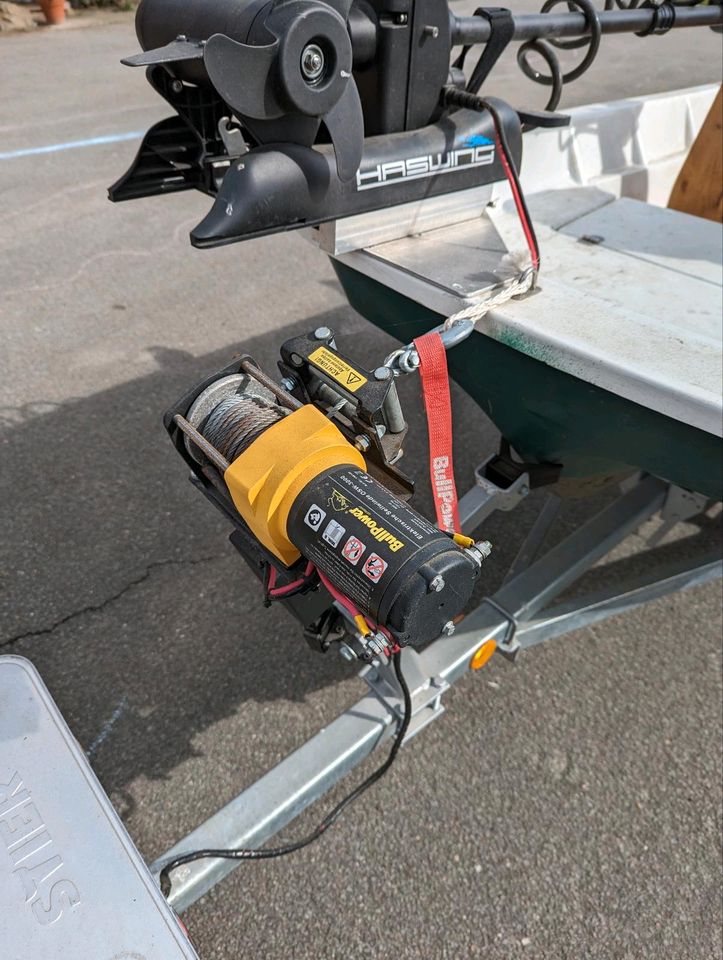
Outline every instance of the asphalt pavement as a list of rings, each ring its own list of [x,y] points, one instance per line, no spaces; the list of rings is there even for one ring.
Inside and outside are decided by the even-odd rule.
[[[282,340],[326,323],[362,362],[374,365],[395,343],[350,310],[325,258],[299,236],[285,235],[204,252],[191,249],[186,234],[209,207],[202,195],[181,194],[113,206],[104,192],[132,160],[140,132],[168,113],[138,72],[120,66],[119,58],[137,49],[129,14],[108,23],[0,38],[0,402],[2,418],[2,575],[0,652],[24,655],[37,665],[144,856],[153,859],[360,696],[361,684],[343,661],[312,654],[283,610],[263,608],[258,589],[228,542],[225,522],[193,491],[161,425],[161,413],[184,389],[244,348],[272,370]],[[446,714],[403,751],[392,772],[319,843],[281,862],[245,864],[185,915],[203,958],[393,958],[705,960],[721,956],[721,595],[717,583],[673,596],[538,648],[511,665],[498,659],[449,693]],[[720,38],[707,31],[683,31],[660,39],[608,38],[592,71],[565,93],[564,105],[691,85],[721,77]],[[453,388],[458,484],[468,486],[474,465],[496,446],[496,431],[465,394]],[[500,581],[540,501],[535,494],[511,517],[494,517],[484,529],[497,548],[485,574],[490,592]],[[412,430],[405,463],[418,465],[419,507],[427,511],[425,436],[417,384],[407,382],[401,394]],[[508,56],[490,90],[515,102],[542,105],[544,93],[520,78]],[[675,535],[716,541],[716,513]],[[565,505],[562,533],[597,506],[588,500]],[[286,831],[293,837],[319,817],[316,810]]]

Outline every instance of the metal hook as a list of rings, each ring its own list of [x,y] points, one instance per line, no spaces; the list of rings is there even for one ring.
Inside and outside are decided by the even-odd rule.
[[[462,318],[448,326],[441,324],[429,332],[437,332],[440,336],[445,350],[451,349],[466,340],[471,334],[475,325],[475,320]],[[405,347],[393,351],[384,361],[384,366],[390,368],[395,375],[415,373],[420,363],[416,348],[412,342]]]

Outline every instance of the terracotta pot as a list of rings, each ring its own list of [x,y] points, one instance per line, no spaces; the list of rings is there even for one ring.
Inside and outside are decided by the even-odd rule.
[[[44,15],[48,24],[52,25],[56,25],[64,22],[65,16],[65,0],[40,0],[40,4]]]

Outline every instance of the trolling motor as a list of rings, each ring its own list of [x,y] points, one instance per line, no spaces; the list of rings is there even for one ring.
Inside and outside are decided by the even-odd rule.
[[[210,213],[190,234],[194,246],[211,246],[363,212],[500,179],[504,175],[494,146],[492,121],[471,110],[452,112],[440,108],[440,92],[450,77],[450,18],[446,0],[418,0],[414,3],[358,0],[141,0],[135,26],[144,53],[124,59],[125,64],[147,67],[148,80],[180,115],[150,129],[129,172],[110,189],[111,200],[120,200],[195,187],[216,197]],[[508,106],[499,104],[507,140],[517,163],[521,153],[520,120]],[[457,83],[463,85],[463,75],[457,70]]]
[[[450,12],[447,0],[142,0],[137,10],[136,31],[144,52],[124,59],[124,64],[146,67],[148,80],[176,113],[150,128],[129,171],[109,189],[110,199],[117,201],[195,188],[215,198],[211,211],[190,233],[193,245],[207,247],[315,224],[502,180],[508,163],[519,169],[522,145],[521,126],[564,125],[568,118],[554,112],[564,87],[591,67],[604,32],[662,33],[679,26],[721,25],[720,4],[691,5],[647,0],[642,3],[605,0],[605,10],[597,10],[591,0],[546,0],[541,15],[515,15],[503,8],[479,8],[473,17],[459,17]],[[496,120],[475,96],[509,43],[519,41],[518,62],[528,78],[551,87],[546,112],[518,110],[495,100]],[[564,73],[555,49],[584,47],[581,63]],[[470,72],[464,69],[471,46],[484,43],[484,50]],[[530,55],[541,56],[550,73],[534,68]],[[566,12],[552,12],[563,1]],[[451,63],[454,47],[462,49]]]
[[[193,482],[235,525],[230,540],[263,583],[267,602],[281,601],[303,625],[306,638],[315,649],[325,652],[334,641],[342,642],[344,655],[367,661],[409,644],[419,644],[454,632],[455,621],[467,604],[490,545],[440,531],[407,503],[414,485],[397,467],[407,429],[390,368],[368,371],[338,351],[332,330],[320,327],[314,333],[287,341],[281,348],[282,387],[262,372],[251,358],[243,357],[194,388],[166,413],[165,424],[177,449],[191,468]]]

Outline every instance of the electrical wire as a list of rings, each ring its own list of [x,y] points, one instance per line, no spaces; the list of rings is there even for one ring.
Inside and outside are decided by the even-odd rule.
[[[274,600],[290,599],[307,589],[317,578],[336,602],[343,607],[354,622],[362,636],[367,636],[373,633],[381,633],[388,641],[387,652],[394,652],[400,648],[389,631],[376,623],[357,608],[349,598],[340,593],[323,573],[317,569],[313,563],[309,561],[305,570],[303,577],[283,587],[275,587],[277,576],[277,569],[271,565],[268,566],[265,582],[265,598],[267,607]]]
[[[359,621],[365,619],[358,608],[352,602],[349,598],[339,592],[324,574],[317,570],[317,573],[322,584],[326,589],[335,601],[339,603],[349,614],[356,623],[360,625]]]
[[[268,607],[274,601],[291,599],[303,593],[316,586],[318,581],[316,574],[316,569],[312,562],[308,562],[303,575],[296,580],[277,588],[278,570],[271,564],[266,564],[264,579],[264,605]]]
[[[411,720],[412,707],[410,690],[401,670],[401,652],[397,651],[392,656],[393,669],[403,696],[403,716],[392,747],[384,763],[341,800],[322,820],[311,833],[300,839],[278,847],[254,849],[241,848],[227,849],[205,849],[183,854],[171,860],[161,869],[159,877],[161,889],[167,898],[171,890],[170,873],[178,867],[200,859],[266,860],[283,856],[299,851],[318,839],[335,823],[346,808],[386,774],[394,762],[401,748]]]
[[[364,614],[345,596],[341,594],[321,571],[315,570],[322,584],[330,594],[334,600],[344,607],[363,635],[376,632],[381,633],[389,642],[389,649],[393,652],[400,649],[389,630],[376,623]]]
[[[506,136],[503,123],[495,106],[489,100],[455,87],[447,86],[442,91],[442,105],[461,107],[489,113],[493,122],[495,133],[495,138],[503,168],[511,190],[513,198],[529,250],[532,266],[536,274],[539,270],[541,261],[539,246],[512,154]]]
[[[278,574],[277,569],[269,564],[268,577],[266,581],[266,597],[271,600],[283,598],[287,598],[292,595],[295,595],[311,585],[316,569],[312,563],[308,562],[302,577],[290,583],[280,587],[275,586]]]
[[[534,288],[541,261],[539,245],[501,118],[493,102],[452,85],[443,87],[440,96],[441,107],[454,106],[481,112],[488,111],[493,121],[496,146],[511,192],[529,251],[530,263],[519,275],[504,284],[497,294],[463,308],[447,318],[442,326],[436,329],[443,334],[458,324],[466,323],[467,331],[462,340],[473,331],[476,325],[492,310],[506,303],[514,297],[523,295]],[[411,374],[419,369],[420,362],[415,343],[410,344],[392,352],[384,359],[384,366],[392,369],[394,375]],[[448,350],[452,344],[446,344]]]

